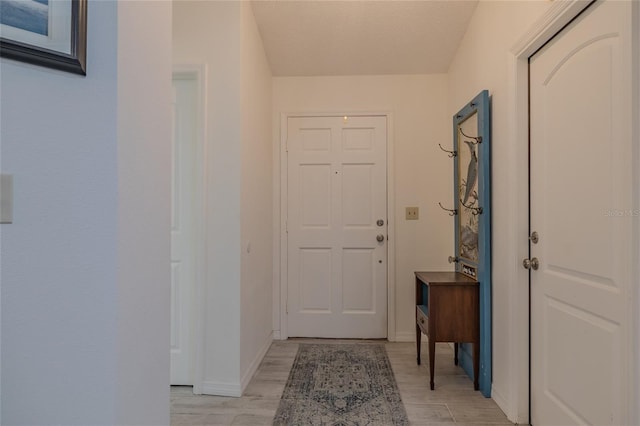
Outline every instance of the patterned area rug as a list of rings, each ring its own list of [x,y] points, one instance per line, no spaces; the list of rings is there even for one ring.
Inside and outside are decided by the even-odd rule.
[[[380,344],[301,344],[297,354],[280,402],[273,425],[330,425],[334,426],[389,425],[409,425],[407,417],[384,346]]]

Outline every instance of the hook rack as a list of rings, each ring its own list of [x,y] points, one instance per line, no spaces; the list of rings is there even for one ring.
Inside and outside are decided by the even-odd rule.
[[[470,212],[475,216],[483,213],[483,211],[482,207],[474,207],[471,205],[465,205],[462,199],[460,199],[460,203],[466,208],[472,211]]]
[[[457,151],[450,151],[443,148],[441,144],[438,144],[441,150],[447,153],[448,153],[449,158],[453,158],[457,156]]]
[[[482,143],[482,136],[475,137],[467,135],[464,133],[461,127],[458,127],[459,130],[461,134],[467,138],[476,140],[473,142],[469,141],[469,143],[476,144]]]
[[[439,205],[442,210],[448,211],[450,216],[454,216],[458,214],[458,210],[456,209],[448,209],[443,206],[442,205],[439,201],[438,203]]]

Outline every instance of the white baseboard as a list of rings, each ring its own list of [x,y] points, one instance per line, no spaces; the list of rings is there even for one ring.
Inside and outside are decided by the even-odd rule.
[[[281,335],[281,334],[280,330],[274,330],[273,333],[273,340],[282,340]]]
[[[396,342],[415,342],[415,336],[416,336],[415,332],[396,332],[395,339]]]
[[[242,391],[240,383],[236,383],[214,382],[206,381],[202,383],[202,394],[208,395],[223,396],[239,397],[242,395]]]
[[[505,414],[510,421],[517,423],[515,416],[511,415],[509,408],[509,404],[507,400],[503,396],[501,392],[496,388],[494,384],[492,384],[491,393],[491,398],[495,401],[498,406]]]
[[[274,334],[273,332],[268,335],[259,351],[247,370],[243,376],[241,380],[241,395],[248,385],[251,379],[257,370],[264,357],[268,350],[271,344],[274,339]]]
[[[415,342],[416,340],[416,335],[415,331],[411,332],[396,332],[395,339],[396,342]],[[427,342],[427,338],[423,333],[422,336],[422,342]]]
[[[241,397],[244,390],[257,370],[261,362],[269,348],[273,339],[273,333],[270,333],[261,347],[253,361],[245,373],[240,383],[234,383],[211,381],[204,381],[202,384],[202,394],[209,395],[222,396]]]

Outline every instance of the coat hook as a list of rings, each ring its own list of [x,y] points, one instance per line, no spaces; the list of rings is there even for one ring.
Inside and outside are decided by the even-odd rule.
[[[457,156],[457,151],[450,151],[443,148],[441,144],[438,144],[441,150],[447,153],[448,153],[449,158],[452,158]]]
[[[443,206],[442,205],[439,201],[438,203],[440,207],[440,208],[446,211],[448,211],[450,216],[454,216],[458,214],[458,210],[456,209],[448,209]]]
[[[476,140],[474,141],[476,142],[471,142],[469,143],[476,144],[482,143],[482,138],[481,136],[475,137],[467,135],[464,133],[461,127],[459,127],[459,130],[462,135],[468,138]]]
[[[466,208],[470,210],[474,216],[484,213],[482,207],[473,207],[472,205],[468,205],[464,203],[462,199],[460,199],[460,203]]]

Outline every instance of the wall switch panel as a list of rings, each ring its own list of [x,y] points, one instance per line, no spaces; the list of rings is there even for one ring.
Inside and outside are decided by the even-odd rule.
[[[13,175],[5,174],[0,174],[0,224],[11,224],[13,221]]]
[[[417,207],[406,207],[406,220],[418,220],[419,218],[419,208]]]

